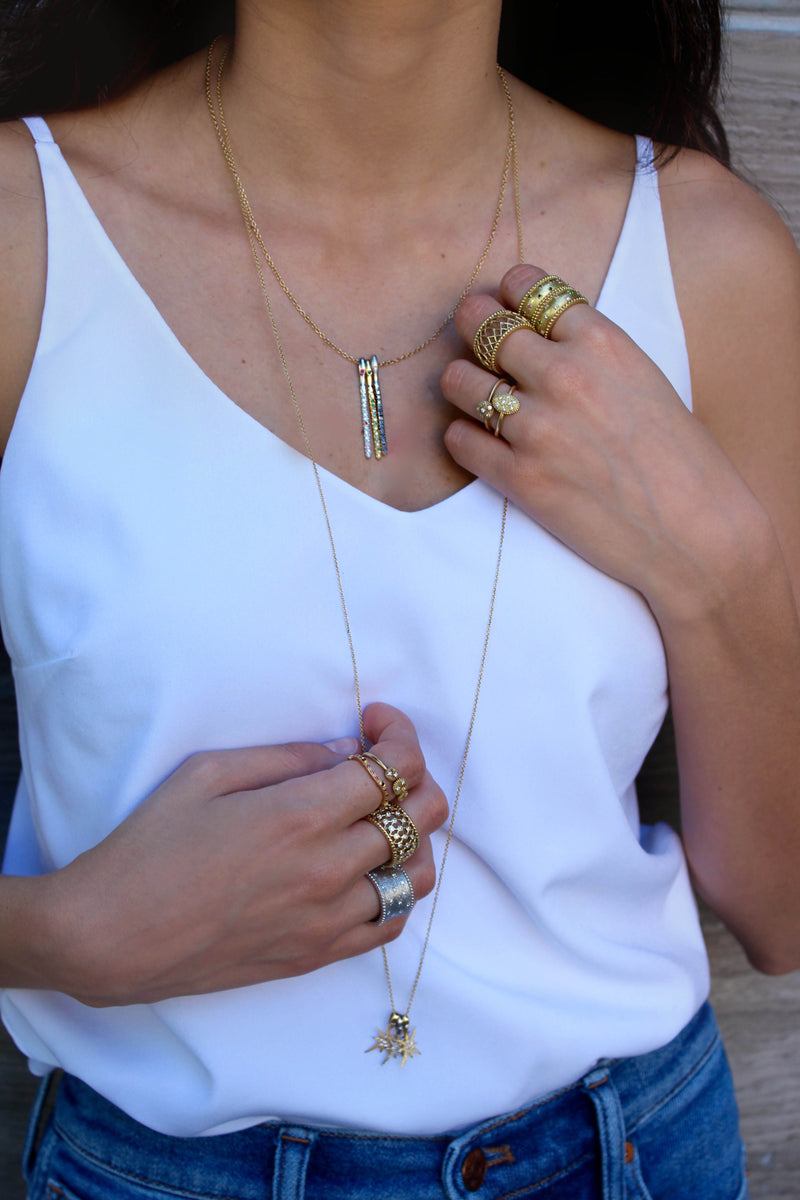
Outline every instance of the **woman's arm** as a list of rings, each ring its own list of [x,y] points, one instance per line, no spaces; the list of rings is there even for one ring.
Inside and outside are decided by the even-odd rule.
[[[387,859],[384,834],[362,819],[380,804],[381,795],[364,770],[323,745],[299,744],[197,754],[181,766],[105,840],[60,869],[42,877],[0,877],[0,987],[53,988],[91,1005],[125,1004],[223,989],[307,972],[335,960],[357,955],[395,938],[404,926],[402,918],[379,927],[368,922],[377,914],[377,896],[365,874]],[[0,445],[4,446],[27,379],[39,334],[46,274],[46,228],[40,176],[32,140],[23,125],[0,126]],[[413,726],[403,715],[385,705],[373,705],[364,712],[365,728],[380,756],[400,770],[413,790],[404,805],[420,832],[420,846],[407,867],[417,897],[429,893],[435,881],[429,834],[447,817],[444,796],[427,773]]]
[[[800,256],[787,229],[768,205],[719,165],[693,152],[679,156],[661,175],[662,206],[691,365],[695,415],[714,436],[751,491],[761,511],[719,496],[706,535],[726,557],[720,563],[720,579],[728,565],[727,592],[709,605],[703,619],[671,628],[667,617],[661,622],[668,654],[680,770],[684,839],[698,890],[741,939],[754,965],[770,973],[800,967],[800,888],[796,866],[800,858],[800,642],[797,629],[797,602],[800,597]]]
[[[46,265],[46,223],[41,178],[33,141],[21,121],[10,124],[0,124],[0,266],[0,456],[4,450],[32,363],[39,334],[45,289]]]
[[[205,993],[306,973],[337,960],[359,955],[398,937],[406,921],[400,917],[380,926],[369,923],[378,911],[377,895],[365,875],[387,859],[385,836],[363,818],[381,803],[380,791],[361,767],[336,750],[313,743],[200,753],[183,764],[105,840],[56,872],[36,878],[0,877],[0,987],[54,988],[92,1006],[147,1003],[172,996]],[[403,806],[420,832],[420,846],[406,865],[417,898],[430,893],[436,880],[429,836],[448,816],[443,792],[429,778],[411,721],[389,705],[373,704],[364,711],[365,728],[378,756],[401,771],[411,791]]]
[[[493,438],[475,421],[456,421],[447,432],[447,446],[459,464],[487,479],[590,562],[641,591],[659,621],[668,660],[679,759],[684,839],[697,888],[738,936],[755,966],[776,974],[800,966],[800,887],[797,882],[800,820],[800,636],[791,580],[800,578],[800,493],[798,489],[800,368],[800,264],[790,237],[767,207],[720,167],[684,154],[666,171],[662,186],[669,243],[689,343],[697,410],[690,416],[662,374],[622,332],[592,309],[573,307],[558,320],[552,343],[524,330],[507,337],[498,356],[502,369],[520,382],[521,411],[505,421],[502,438]],[[472,364],[457,361],[443,375],[444,394],[472,417],[491,376]],[[480,321],[498,306],[491,297],[473,296],[462,304],[457,324],[469,343]],[[515,267],[503,280],[501,299],[512,310],[542,271]]]

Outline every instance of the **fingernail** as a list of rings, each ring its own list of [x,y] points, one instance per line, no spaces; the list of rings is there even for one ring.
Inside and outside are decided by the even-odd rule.
[[[323,743],[326,747],[335,753],[346,755],[357,753],[362,748],[358,738],[346,737]]]

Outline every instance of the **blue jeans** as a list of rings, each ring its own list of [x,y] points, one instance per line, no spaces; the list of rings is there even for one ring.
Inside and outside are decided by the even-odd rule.
[[[538,1200],[747,1200],[737,1109],[728,1065],[711,1008],[706,1004],[678,1037],[664,1048],[642,1056],[601,1063],[575,1085],[538,1100],[523,1111],[495,1117],[472,1127],[437,1136],[408,1137],[271,1122],[241,1132],[202,1138],[171,1138],[138,1124],[72,1076],[62,1078],[53,1110],[43,1123],[34,1109],[26,1163],[30,1200],[443,1200],[534,1198]]]

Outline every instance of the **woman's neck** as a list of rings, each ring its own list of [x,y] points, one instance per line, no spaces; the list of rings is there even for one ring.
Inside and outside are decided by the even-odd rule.
[[[380,208],[382,200],[411,208],[434,182],[466,187],[475,174],[495,163],[506,136],[506,104],[494,67],[500,0],[391,0],[243,0],[237,15],[237,33],[224,76],[225,110],[240,160],[250,179],[279,180],[299,196],[310,186],[316,196],[328,191],[332,198]]]

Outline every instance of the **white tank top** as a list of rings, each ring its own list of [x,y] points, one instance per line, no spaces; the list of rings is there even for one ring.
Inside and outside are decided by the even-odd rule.
[[[220,1132],[275,1117],[425,1135],[506,1111],[576,1079],[601,1057],[639,1054],[668,1042],[707,996],[707,964],[681,847],[668,827],[640,828],[633,781],[665,714],[667,677],[660,633],[642,596],[591,567],[512,505],[480,705],[449,860],[412,1020],[421,1054],[403,1070],[364,1053],[390,1008],[378,951],[302,977],[216,994],[100,1011],[45,991],[7,990],[1,1008],[11,1034],[39,1072],[60,1064],[147,1125],[178,1136]],[[57,868],[103,837],[191,753],[203,749],[333,738],[356,732],[351,665],[327,537],[309,461],[235,406],[188,356],[111,244],[41,120],[31,120],[44,180],[48,230],[48,280],[40,342],[0,475],[0,614],[14,668],[20,710],[23,775],[4,866],[8,872],[35,873]],[[453,797],[474,694],[500,530],[501,498],[480,480],[422,512],[396,511],[322,470],[357,647],[363,699],[395,703],[413,718],[433,776]],[[688,405],[690,393],[686,348],[672,282],[650,144],[642,140],[627,216],[598,305],[658,363]],[[425,899],[389,953],[397,1001],[403,1008],[418,962],[431,900]],[[364,541],[411,570],[376,571]]]

